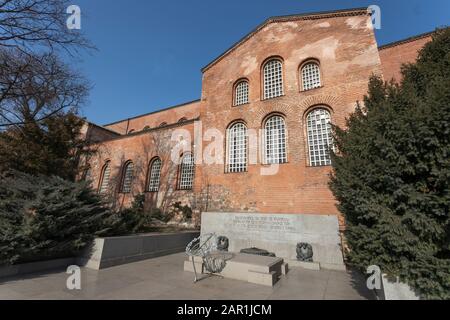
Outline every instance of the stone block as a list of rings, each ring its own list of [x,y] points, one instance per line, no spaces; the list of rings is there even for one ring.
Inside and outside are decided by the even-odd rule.
[[[190,241],[199,236],[199,232],[193,231],[191,232],[183,232],[168,234],[162,234],[158,233],[152,234],[146,234],[122,237],[97,238],[90,247],[84,251],[82,255],[77,259],[77,263],[86,267],[97,270],[114,266],[138,261],[175,253],[183,252]]]
[[[248,282],[269,286],[273,286],[279,279],[282,275],[287,273],[287,266],[281,258],[268,257],[238,253],[232,254],[232,258],[226,261],[226,265],[220,274],[225,278],[233,279]],[[194,257],[194,261],[198,274],[201,274],[203,269],[203,262],[201,257]],[[192,258],[188,258],[184,263],[184,270],[188,272],[194,272],[192,262]]]
[[[305,262],[294,260],[290,260],[288,264],[292,267],[297,267],[310,270],[319,271],[321,270],[321,266],[320,263],[310,262]]]
[[[278,280],[278,276],[276,272],[275,271],[268,273],[264,273],[253,271],[249,271],[248,274],[248,282],[251,283],[266,286],[273,287],[276,283]]]
[[[289,267],[288,263],[283,263],[281,267],[282,276],[283,275],[287,275],[289,271]]]

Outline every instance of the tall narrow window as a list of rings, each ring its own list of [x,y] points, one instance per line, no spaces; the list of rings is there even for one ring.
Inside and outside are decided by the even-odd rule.
[[[318,64],[314,62],[309,62],[302,67],[301,72],[303,86],[303,90],[310,90],[316,88],[321,87],[321,83],[320,68]]]
[[[181,190],[188,190],[192,189],[193,185],[194,178],[195,172],[194,158],[192,154],[188,153],[184,155],[183,156],[181,162],[179,175],[179,179],[178,188]]]
[[[311,166],[322,166],[331,165],[330,153],[330,149],[332,146],[332,136],[331,117],[329,111],[323,108],[319,108],[310,112],[307,117],[307,129],[310,163]]]
[[[265,65],[263,70],[264,74],[264,99],[268,99],[278,97],[283,95],[283,69],[282,71],[283,66],[281,61],[277,59],[269,60]]]
[[[235,86],[234,105],[235,106],[246,104],[249,102],[249,85],[248,81],[244,80],[242,80]]]
[[[239,122],[230,127],[227,131],[227,140],[228,144],[227,157],[227,172],[232,173],[244,172],[247,171],[247,129],[244,123]]]
[[[134,173],[134,166],[132,162],[128,162],[124,165],[122,182],[121,191],[123,193],[130,193],[131,191],[132,184]]]
[[[109,186],[111,167],[110,169],[110,161],[107,161],[102,169],[101,173],[101,177],[99,185],[99,190],[97,191],[101,194],[105,194],[108,190]]]
[[[265,164],[279,164],[287,162],[286,141],[286,128],[284,119],[280,116],[276,115],[271,117],[266,121],[264,130],[265,144]]]
[[[161,170],[162,162],[160,158],[155,158],[151,163],[149,169],[149,173],[148,189],[146,189],[150,192],[157,192],[159,191],[160,181]]]

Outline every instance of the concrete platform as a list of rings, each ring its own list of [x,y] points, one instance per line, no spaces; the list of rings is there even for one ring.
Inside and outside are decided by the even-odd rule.
[[[230,253],[231,259],[227,260],[225,269],[219,274],[225,278],[249,282],[250,283],[273,287],[279,280],[282,275],[287,273],[287,266],[282,258],[278,258],[261,256],[238,253]],[[199,257],[195,257],[194,260],[196,270],[198,274],[204,274],[205,272],[202,259]],[[194,267],[192,261],[192,257],[184,262],[184,270],[188,272],[194,272]]]
[[[172,255],[150,259],[100,270],[82,268],[81,273],[82,285],[80,290],[67,290],[66,283],[69,276],[64,270],[33,274],[5,279],[0,279],[0,299],[67,300],[91,299],[96,300],[115,300],[119,299],[158,300],[164,299],[175,300],[204,300],[208,299],[217,300],[277,300],[281,299],[296,300],[346,300],[375,299],[374,295],[367,289],[365,277],[357,273],[325,270],[315,271],[298,268],[293,269],[272,287],[258,285],[246,282],[216,277],[208,277],[197,283],[193,284],[193,274],[183,271],[181,267],[186,259],[184,252]]]

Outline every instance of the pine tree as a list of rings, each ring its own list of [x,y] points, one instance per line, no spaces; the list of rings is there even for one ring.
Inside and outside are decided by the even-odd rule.
[[[107,210],[96,193],[92,191],[86,182],[76,183],[64,180],[58,177],[48,177],[41,175],[34,176],[15,171],[6,173],[0,176],[0,264],[11,264],[74,256],[90,243],[94,237],[107,231],[104,221],[108,214]]]
[[[336,153],[332,155],[334,171],[330,186],[339,203],[339,208],[346,220],[346,237],[349,247],[349,262],[364,271],[370,265],[379,265],[383,272],[407,282],[426,299],[450,299],[450,191],[449,187],[450,177],[450,29],[437,30],[433,38],[421,51],[416,63],[402,67],[403,80],[400,84],[384,83],[380,78],[374,77],[370,81],[368,94],[347,121],[346,129],[335,128]]]
[[[14,126],[3,132],[0,132],[0,173],[11,170],[15,170],[31,174],[55,175],[67,180],[75,181],[80,168],[80,159],[84,156],[88,156],[92,151],[87,146],[88,142],[79,134],[84,121],[74,114],[69,112],[55,115],[46,119],[39,123],[35,121],[31,121],[19,126]]]

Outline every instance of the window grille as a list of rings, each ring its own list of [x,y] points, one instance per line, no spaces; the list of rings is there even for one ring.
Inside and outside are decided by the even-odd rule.
[[[283,95],[283,82],[282,61],[274,59],[267,62],[264,68],[264,99],[268,99],[278,97]]]
[[[227,172],[232,173],[245,172],[247,169],[247,129],[244,123],[237,123],[230,127],[227,131],[228,139],[228,151]]]
[[[105,194],[108,190],[110,178],[110,171],[111,173],[110,166],[110,162],[107,162],[104,166],[102,172],[101,180],[99,189],[99,193],[101,194]]]
[[[151,192],[158,192],[159,190],[162,161],[158,158],[153,161],[152,162],[149,169],[149,174],[148,191]]]
[[[194,158],[192,154],[188,153],[183,156],[180,167],[179,183],[178,185],[180,190],[188,190],[192,189],[193,185],[195,171]]]
[[[249,102],[249,83],[246,81],[241,81],[236,85],[235,92],[235,101],[234,105],[237,106],[245,104]]]
[[[326,109],[318,108],[309,113],[307,117],[307,129],[310,163],[311,166],[322,166],[331,165],[330,153],[330,149],[332,146],[332,138],[331,115]]]
[[[302,69],[302,74],[303,90],[309,90],[320,87],[321,86],[321,82],[320,69],[318,64],[313,62],[304,65]]]
[[[264,130],[265,144],[265,164],[279,164],[287,162],[286,141],[286,128],[284,119],[280,116],[272,116],[266,121]]]
[[[129,162],[125,164],[123,174],[122,187],[121,189],[122,193],[130,193],[131,191],[132,184],[134,171],[134,166],[132,162]]]

